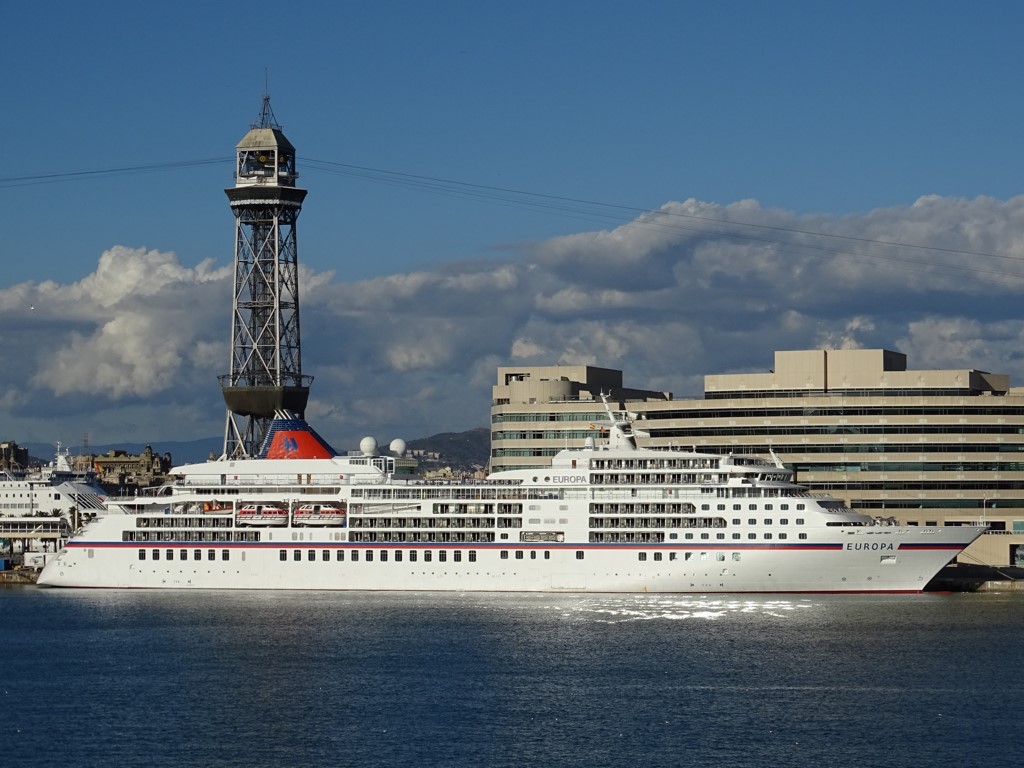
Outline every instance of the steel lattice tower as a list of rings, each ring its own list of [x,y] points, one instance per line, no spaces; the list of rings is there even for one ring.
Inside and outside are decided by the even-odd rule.
[[[312,377],[302,376],[300,335],[296,223],[307,190],[294,187],[297,178],[294,148],[283,133],[271,109],[268,95],[264,95],[259,119],[237,146],[234,188],[225,189],[236,220],[230,373],[219,378],[227,408],[224,448],[225,457],[255,456],[261,448],[270,420],[279,408],[304,416]]]

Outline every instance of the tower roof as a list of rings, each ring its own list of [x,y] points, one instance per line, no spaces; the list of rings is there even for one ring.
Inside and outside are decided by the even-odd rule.
[[[280,127],[254,127],[247,133],[237,145],[237,149],[281,148],[295,151],[294,146],[288,141]]]

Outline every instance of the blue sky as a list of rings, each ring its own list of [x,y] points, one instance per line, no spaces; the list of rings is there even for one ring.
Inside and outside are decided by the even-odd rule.
[[[5,8],[4,169],[0,174],[5,238],[0,300],[6,358],[18,360],[0,383],[0,438],[30,441],[185,439],[221,433],[223,412],[214,378],[227,364],[233,221],[222,189],[231,185],[231,152],[258,114],[266,71],[275,114],[298,151],[302,184],[310,191],[300,219],[300,261],[309,272],[304,301],[305,357],[323,433],[340,444],[374,428],[400,430],[404,438],[486,424],[490,381],[498,364],[580,362],[624,368],[628,385],[699,394],[702,374],[771,366],[771,350],[831,343],[904,349],[913,367],[980,367],[1024,378],[1018,355],[1017,260],[1024,255],[1024,229],[1015,199],[1024,175],[1020,145],[1023,5],[1006,2],[722,3],[626,2],[258,3],[147,3],[19,4]],[[761,233],[761,243],[706,223],[702,241],[626,223],[637,213],[572,213],[545,197],[539,207],[483,198],[475,187],[447,195],[321,170],[323,161],[650,210],[676,204],[678,214],[960,250],[903,252],[904,262],[853,252],[801,251]],[[43,175],[221,159],[225,162],[163,170],[48,180]],[[441,307],[425,289],[461,279],[477,286]],[[659,306],[649,293],[668,279],[683,292]],[[728,320],[717,308],[748,296]],[[819,306],[820,295],[844,310]]]

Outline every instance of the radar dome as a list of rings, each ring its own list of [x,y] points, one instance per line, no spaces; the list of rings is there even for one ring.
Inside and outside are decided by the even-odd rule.
[[[595,446],[595,442],[593,437],[588,436],[585,440],[584,448],[589,449],[593,449]]]
[[[399,438],[395,438],[389,445],[391,452],[400,457],[404,455],[407,447],[406,442]]]
[[[372,456],[376,454],[377,447],[378,445],[376,439],[371,436],[366,436],[360,442],[360,452],[365,456]]]

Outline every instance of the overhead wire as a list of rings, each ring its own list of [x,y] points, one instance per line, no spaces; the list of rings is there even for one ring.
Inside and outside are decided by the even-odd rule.
[[[998,275],[1024,280],[1024,274],[1004,270],[927,261],[894,254],[866,253],[816,243],[756,236],[743,230],[758,230],[815,239],[837,241],[893,249],[905,249],[958,256],[1006,260],[1016,263],[1024,262],[1024,257],[862,237],[716,217],[676,210],[652,209],[498,186],[388,170],[339,162],[300,157],[302,164],[309,170],[345,176],[367,182],[524,210],[532,210],[584,221],[619,222],[629,225],[686,231],[709,237],[716,236],[858,258],[887,261],[951,272]],[[4,188],[176,170],[234,163],[230,156],[204,159],[53,173],[0,177],[0,188]]]

